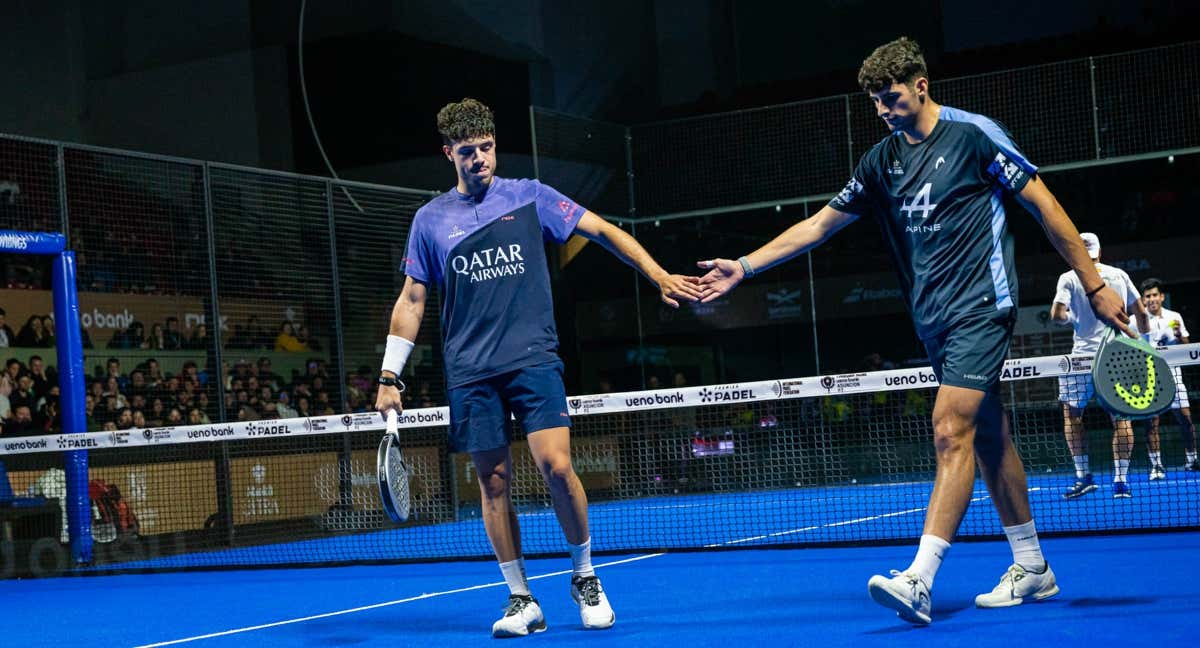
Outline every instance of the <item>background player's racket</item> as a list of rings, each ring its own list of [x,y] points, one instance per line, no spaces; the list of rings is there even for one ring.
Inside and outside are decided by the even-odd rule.
[[[1093,363],[1092,373],[1097,399],[1106,410],[1118,417],[1130,419],[1150,418],[1166,412],[1174,399],[1176,386],[1170,367],[1159,353],[1144,340],[1130,338],[1111,326],[1103,336]]]
[[[410,514],[410,506],[409,471],[401,453],[398,432],[398,414],[390,410],[384,413],[386,431],[378,449],[377,464],[377,474],[381,500],[385,511],[394,522],[400,523],[406,521]]]

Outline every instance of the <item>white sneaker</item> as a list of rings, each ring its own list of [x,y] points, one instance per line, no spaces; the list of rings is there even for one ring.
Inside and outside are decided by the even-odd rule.
[[[1149,480],[1153,481],[1157,480],[1161,480],[1165,479],[1166,475],[1164,468],[1160,465],[1155,465],[1151,468],[1150,473]]]
[[[501,638],[525,636],[529,634],[545,631],[547,627],[541,610],[537,600],[530,595],[520,595],[512,594],[509,598],[503,617],[494,623],[492,631],[493,637]]]
[[[917,625],[925,625],[931,623],[931,602],[929,589],[916,574],[891,570],[891,579],[880,575],[872,576],[868,584],[869,594],[875,602],[885,607],[895,610],[901,619]]]
[[[605,629],[611,627],[615,621],[615,614],[597,576],[593,575],[584,577],[576,576],[571,579],[571,597],[579,606],[583,627],[587,629]]]
[[[1047,563],[1045,570],[1041,574],[1027,571],[1018,564],[1011,565],[1001,579],[998,585],[989,593],[977,595],[975,605],[980,608],[994,608],[1016,606],[1028,600],[1032,602],[1044,600],[1057,595],[1060,591],[1053,572]]]

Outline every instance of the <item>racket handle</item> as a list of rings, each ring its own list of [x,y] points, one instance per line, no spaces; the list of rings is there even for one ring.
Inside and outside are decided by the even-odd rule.
[[[389,409],[384,414],[386,433],[390,434],[394,436],[398,436],[398,421],[399,417],[394,410]]]

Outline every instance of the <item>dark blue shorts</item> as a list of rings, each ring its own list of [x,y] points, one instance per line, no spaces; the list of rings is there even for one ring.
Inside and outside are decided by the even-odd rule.
[[[449,389],[450,429],[450,443],[453,450],[460,452],[479,452],[508,446],[510,442],[511,419],[512,415],[526,434],[550,428],[571,426],[562,375],[564,366],[560,360],[549,363],[522,368],[478,381]]]
[[[995,313],[967,317],[951,325],[947,330],[932,338],[922,340],[928,352],[933,370],[941,384],[990,392],[996,391],[1006,357],[1008,353],[1016,319],[1016,309],[1006,309]]]

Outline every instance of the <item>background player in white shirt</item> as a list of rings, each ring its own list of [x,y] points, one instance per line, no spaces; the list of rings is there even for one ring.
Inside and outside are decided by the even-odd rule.
[[[1163,307],[1164,296],[1161,280],[1154,278],[1149,278],[1141,283],[1142,301],[1148,313],[1149,325],[1149,343],[1161,347],[1189,342],[1189,334],[1181,314]],[[1176,397],[1172,404],[1172,411],[1182,430],[1186,456],[1185,471],[1200,471],[1200,463],[1197,459],[1195,426],[1191,419],[1186,386],[1182,380],[1182,367],[1173,367],[1173,373],[1176,385]],[[1159,432],[1159,416],[1151,419],[1147,439],[1151,469],[1150,480],[1165,479],[1165,471],[1162,465]]]
[[[1065,376],[1059,378],[1059,400],[1063,403],[1065,436],[1074,461],[1077,481],[1062,495],[1070,500],[1079,497],[1098,489],[1089,468],[1086,431],[1082,418],[1083,412],[1095,391],[1092,377],[1089,373]],[[1108,325],[1096,318],[1084,289],[1073,270],[1060,275],[1051,311],[1051,319],[1059,323],[1071,322],[1074,327],[1074,343],[1072,354],[1095,354]],[[1081,233],[1085,247],[1103,281],[1118,294],[1124,302],[1128,312],[1135,314],[1140,328],[1146,327],[1146,314],[1138,292],[1128,275],[1121,269],[1100,263],[1100,245],[1097,235],[1090,233]],[[1132,423],[1128,420],[1119,420],[1113,417],[1114,497],[1123,498],[1132,497],[1126,479],[1134,442]]]

